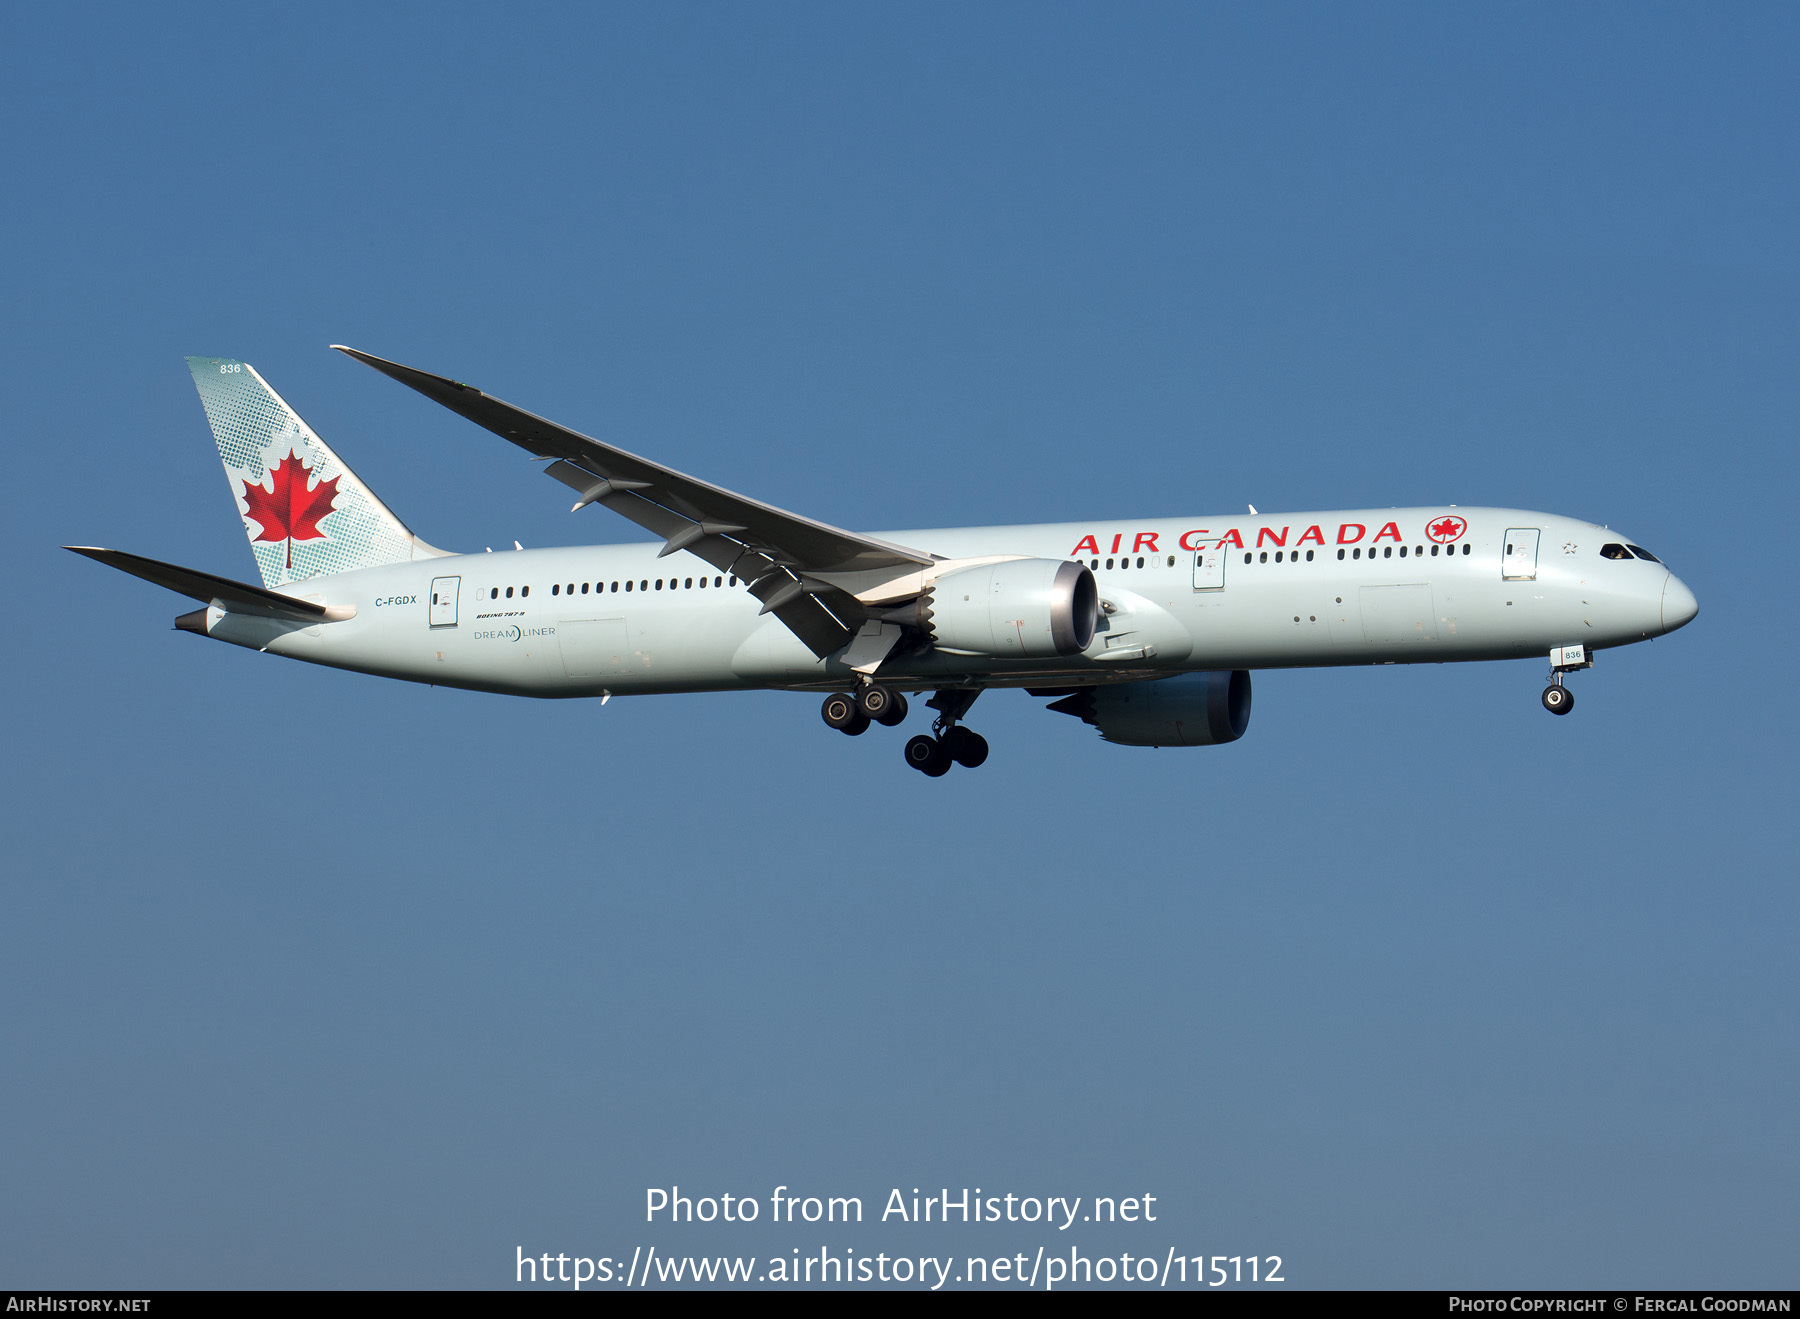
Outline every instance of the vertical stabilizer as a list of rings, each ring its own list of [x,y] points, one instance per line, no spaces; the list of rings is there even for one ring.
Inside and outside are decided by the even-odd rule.
[[[413,534],[248,364],[230,358],[187,358],[265,586],[271,588],[315,576],[442,555]]]

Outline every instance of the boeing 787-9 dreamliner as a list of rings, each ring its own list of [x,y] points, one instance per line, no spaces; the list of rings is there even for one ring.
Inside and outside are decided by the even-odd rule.
[[[1208,746],[1241,738],[1250,718],[1252,669],[1549,658],[1543,706],[1561,716],[1573,707],[1564,675],[1591,665],[1594,652],[1668,634],[1697,615],[1694,593],[1632,538],[1584,520],[1516,509],[1443,506],[977,527],[868,533],[849,531],[743,496],[555,424],[465,384],[344,347],[340,350],[531,453],[575,496],[574,510],[598,503],[652,533],[652,542],[457,555],[426,544],[389,510],[246,362],[188,358],[263,584],[258,586],[106,548],[69,548],[199,601],[175,626],[258,651],[397,679],[520,696],[580,698],[768,688],[822,694],[824,723],[850,736],[907,719],[909,695],[931,692],[932,729],[905,742],[905,761],[929,776],[984,763],[989,745],[963,721],[982,690],[1020,687],[1121,745]]]

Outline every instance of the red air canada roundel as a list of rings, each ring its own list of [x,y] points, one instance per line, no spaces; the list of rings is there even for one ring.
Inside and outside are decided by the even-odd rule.
[[[1448,515],[1431,521],[1427,525],[1427,536],[1433,542],[1442,544],[1455,542],[1463,536],[1467,528],[1466,520],[1454,515]]]

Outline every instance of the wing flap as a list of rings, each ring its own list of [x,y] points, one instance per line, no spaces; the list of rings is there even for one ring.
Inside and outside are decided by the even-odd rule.
[[[769,611],[819,658],[823,659],[846,646],[853,639],[856,629],[834,615],[817,594],[803,593]]]

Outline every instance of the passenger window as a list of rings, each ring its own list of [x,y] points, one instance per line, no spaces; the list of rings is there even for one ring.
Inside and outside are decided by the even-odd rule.
[[[1385,558],[1391,558],[1393,555],[1393,546],[1384,547],[1383,556]]]
[[[1167,566],[1172,567],[1175,565],[1175,556],[1169,555],[1167,562]]]
[[[1114,560],[1109,557],[1106,561],[1106,567],[1108,570],[1112,570],[1114,566]]]
[[[1646,550],[1639,546],[1631,545],[1628,547],[1638,558],[1652,562],[1661,562],[1656,557]]]
[[[1314,560],[1314,551],[1309,549],[1306,553],[1306,561],[1311,562]]]
[[[625,589],[628,593],[634,590],[634,582],[627,580],[625,583]]]
[[[694,584],[694,579],[688,577],[685,581],[684,589],[692,589]]]
[[[1337,557],[1339,561],[1345,560],[1346,554],[1344,549],[1340,548],[1337,552]]]
[[[1247,551],[1243,556],[1243,560],[1246,565],[1253,563],[1253,555]]]
[[[1628,560],[1632,557],[1631,553],[1625,545],[1617,543],[1609,543],[1602,546],[1600,551],[1601,557],[1611,560]]]
[[[521,598],[528,597],[529,593],[529,585],[520,588]]]
[[[1361,548],[1359,547],[1352,550],[1352,559],[1361,559]]]
[[[1145,558],[1140,556],[1136,561],[1136,567],[1142,569],[1145,565]]]
[[[1408,547],[1402,545],[1399,549],[1400,557],[1405,558],[1407,555]]]
[[[585,595],[589,593],[589,583],[585,582],[581,584],[581,593]]]
[[[1097,557],[1090,562],[1090,568],[1097,571],[1100,566],[1100,562]]]
[[[1441,548],[1438,545],[1434,544],[1431,548],[1430,552],[1432,557],[1438,557]]]
[[[1465,543],[1462,548],[1462,554],[1466,556],[1471,553],[1471,547],[1469,544]]]
[[[509,599],[513,598],[514,592],[514,588],[509,586],[505,591],[505,596]]]
[[[499,594],[499,588],[491,588],[490,593],[490,599],[497,599]]]
[[[713,584],[715,588],[720,587],[722,584],[723,579],[719,576],[715,576]]]

